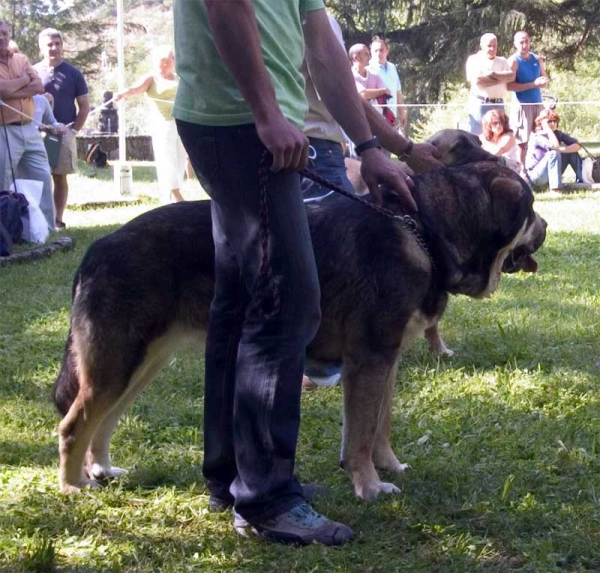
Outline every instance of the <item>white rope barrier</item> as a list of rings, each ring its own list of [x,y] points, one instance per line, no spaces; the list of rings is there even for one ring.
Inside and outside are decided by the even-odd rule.
[[[41,122],[19,110],[11,106],[2,100],[0,98],[0,105],[1,105],[15,112],[28,119],[33,123],[39,126],[49,130],[53,130],[56,128],[53,126],[49,126]],[[111,98],[99,106],[98,106],[88,113],[88,115],[86,119],[98,112],[112,102],[115,98]],[[64,127],[70,127],[75,122],[71,122]]]
[[[39,126],[50,130],[54,130],[54,127],[46,125],[32,117],[17,109],[11,106],[0,99],[0,106],[3,106],[15,112],[28,119],[33,123]]]
[[[392,108],[406,107],[408,108],[431,107],[463,107],[467,106],[469,101],[457,103],[453,102],[447,103],[406,103],[390,105],[391,104],[373,104],[373,107],[381,108],[385,107]],[[550,103],[552,105],[600,105],[600,101],[594,100],[570,101],[558,101],[547,100],[546,103]],[[544,102],[536,103],[521,103],[516,100],[505,100],[504,105],[518,104],[522,106],[530,106],[544,104]]]

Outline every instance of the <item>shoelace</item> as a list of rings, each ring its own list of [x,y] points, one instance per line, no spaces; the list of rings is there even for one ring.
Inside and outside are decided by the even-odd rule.
[[[303,503],[291,509],[290,512],[296,519],[299,522],[303,522],[305,525],[310,527],[312,525],[321,518],[321,515],[316,512],[309,504]]]

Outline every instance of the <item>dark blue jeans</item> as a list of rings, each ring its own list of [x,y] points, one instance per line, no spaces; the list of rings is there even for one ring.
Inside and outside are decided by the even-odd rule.
[[[356,193],[347,175],[343,150],[341,144],[333,141],[310,137],[309,141],[315,153],[315,157],[309,161],[308,168],[324,178],[338,185],[350,193]],[[303,178],[301,184],[304,202],[320,201],[335,194],[335,192],[307,178]],[[305,365],[305,374],[310,377],[328,377],[341,372],[341,364],[326,364],[307,361]]]
[[[270,173],[268,181],[269,251],[272,274],[280,299],[279,310],[266,314],[264,302],[272,296],[272,290],[259,281],[263,251],[260,238],[261,216],[259,164],[264,148],[253,125],[230,127],[210,127],[177,121],[179,133],[201,183],[212,199],[213,236],[215,245],[215,294],[211,306],[205,354],[204,462],[203,471],[211,494],[227,501],[234,501],[236,511],[253,523],[276,516],[304,501],[301,487],[294,475],[295,455],[299,429],[301,386],[306,346],[315,335],[320,319],[318,279],[298,174],[289,172]]]
[[[583,182],[582,169],[582,160],[577,152],[567,153],[562,153],[556,150],[550,150],[544,156],[537,165],[528,171],[528,175],[534,185],[543,185],[548,184],[551,189],[563,189],[562,176],[568,166],[571,166],[576,175],[576,182],[580,183]]]
[[[324,178],[340,186],[350,193],[354,193],[355,191],[347,176],[343,151],[339,143],[332,141],[310,137],[309,141],[316,154],[314,158],[309,161],[308,168]],[[320,200],[331,195],[335,192],[309,179],[304,178],[301,184],[305,202]]]

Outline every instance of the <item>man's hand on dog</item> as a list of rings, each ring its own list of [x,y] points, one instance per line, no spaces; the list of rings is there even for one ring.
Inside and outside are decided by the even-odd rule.
[[[376,204],[381,205],[383,201],[383,197],[379,185],[385,185],[398,195],[409,210],[416,212],[418,208],[414,200],[410,191],[412,184],[410,177],[402,168],[390,160],[378,149],[370,149],[364,151],[361,155],[361,174]]]
[[[432,169],[444,167],[444,164],[440,161],[441,153],[434,145],[424,142],[426,143],[415,143],[411,153],[406,162],[413,171],[417,173],[421,173]]]

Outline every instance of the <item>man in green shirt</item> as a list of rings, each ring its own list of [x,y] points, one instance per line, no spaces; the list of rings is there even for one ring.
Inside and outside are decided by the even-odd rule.
[[[206,345],[204,436],[205,440],[204,472],[215,509],[234,505],[237,524],[247,521],[259,535],[275,541],[340,545],[354,536],[350,529],[315,512],[306,501],[305,492],[293,474],[300,419],[300,399],[305,349],[320,325],[319,284],[297,170],[307,166],[308,141],[301,131],[307,108],[301,66],[304,54],[318,93],[362,154],[362,175],[375,198],[381,200],[378,184],[386,183],[415,209],[403,173],[383,155],[368,126],[344,51],[332,33],[322,0],[205,0],[201,2],[175,1],[175,36],[179,85],[173,113],[183,142],[199,178],[212,199],[216,281]],[[272,156],[267,184],[268,228],[263,225],[259,165],[265,151]],[[261,265],[265,252],[264,232],[268,231],[268,274]]]

